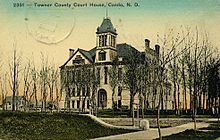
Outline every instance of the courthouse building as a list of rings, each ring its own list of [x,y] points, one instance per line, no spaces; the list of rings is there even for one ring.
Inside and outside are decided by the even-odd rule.
[[[143,43],[145,46],[145,51],[141,52],[136,49],[130,45],[125,43],[117,44],[117,38],[118,34],[111,21],[110,17],[105,17],[100,25],[97,29],[96,34],[96,44],[90,44],[96,46],[91,48],[91,50],[86,50],[79,48],[70,49],[69,56],[68,60],[60,67],[61,71],[61,75],[62,93],[63,97],[61,101],[61,107],[69,109],[73,111],[77,111],[82,110],[87,111],[92,107],[90,106],[95,106],[100,109],[111,109],[115,107],[119,109],[123,109],[129,108],[130,98],[130,91],[127,86],[123,85],[124,68],[126,64],[126,60],[130,57],[131,52],[134,52],[140,56],[141,56],[142,60],[152,61],[158,62],[160,49],[160,45],[155,45],[154,49],[150,48],[150,42],[147,38]],[[150,109],[155,109],[156,105],[158,101],[158,97],[153,90],[151,84],[148,84],[149,87],[147,93],[144,98],[145,106]],[[171,85],[168,83],[165,84],[166,89],[163,102],[164,108],[168,109],[172,109],[172,97],[170,94]],[[116,86],[114,89],[114,96],[113,93],[113,88],[111,82],[111,78],[109,74],[112,69],[113,65],[117,63],[117,77]],[[81,70],[85,70],[86,67],[87,71],[90,71],[85,74],[89,80],[85,77],[80,79],[79,75],[83,76],[82,75],[82,71],[78,72]],[[98,81],[91,82],[92,72],[96,71],[95,72],[96,78]],[[134,102],[138,104],[140,97],[137,92],[135,96]]]

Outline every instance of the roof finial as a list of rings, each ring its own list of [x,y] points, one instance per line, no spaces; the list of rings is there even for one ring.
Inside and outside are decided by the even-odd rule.
[[[108,6],[106,6],[106,18],[108,18]]]

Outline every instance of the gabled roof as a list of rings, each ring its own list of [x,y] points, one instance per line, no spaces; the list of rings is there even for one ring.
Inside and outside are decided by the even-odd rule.
[[[105,33],[110,32],[114,34],[118,34],[116,32],[116,30],[113,26],[112,22],[111,21],[107,16],[106,19],[105,17],[100,27],[97,28],[97,32],[95,32],[99,34],[100,33]]]
[[[123,44],[117,44],[116,47],[117,53],[119,58],[120,57],[121,57],[125,59],[129,57],[133,54],[135,54],[139,56],[143,59],[144,59],[145,54],[141,52],[136,49],[130,45],[125,43],[121,43]],[[95,61],[96,49],[96,47],[92,48],[92,49],[88,51],[78,48],[76,52],[74,52],[74,54],[70,57],[69,58],[61,67],[66,65],[74,56],[77,52],[79,52],[87,59],[92,63],[96,62]]]
[[[82,49],[78,49],[80,53],[84,56],[91,62],[93,62],[93,60],[91,54],[89,53],[90,52]]]
[[[79,52],[90,62],[93,63],[94,57],[93,59],[93,55],[96,55],[92,53],[92,54],[91,56],[90,51],[88,51],[78,48],[77,51],[74,52],[73,55],[68,58],[68,59],[61,67],[65,66],[75,55],[78,51]],[[92,51],[95,52],[95,50]]]

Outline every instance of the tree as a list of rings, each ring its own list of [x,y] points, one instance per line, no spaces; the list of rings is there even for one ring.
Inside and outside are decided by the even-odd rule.
[[[14,107],[16,106],[15,102],[15,98],[18,94],[19,90],[19,82],[20,84],[19,78],[21,70],[20,65],[21,67],[21,57],[17,55],[17,52],[16,47],[13,52],[13,56],[11,62],[9,62],[9,75],[10,79],[9,80],[10,88],[12,91],[12,111],[16,111],[14,110],[18,108]]]
[[[167,78],[167,77],[166,73],[165,73],[168,66],[167,65],[173,60],[175,64],[175,59],[183,54],[188,48],[181,50],[177,53],[175,52],[178,47],[182,44],[188,34],[186,36],[180,37],[178,33],[176,36],[171,36],[171,40],[169,40],[170,35],[172,35],[172,29],[170,33],[171,34],[166,35],[165,34],[163,39],[159,39],[162,41],[162,50],[161,55],[158,55],[158,62],[155,74],[157,75],[155,80],[156,82],[156,86],[153,87],[157,89],[158,85],[160,90],[159,92],[159,96],[157,108],[157,123],[159,136],[160,140],[162,140],[162,137],[160,127],[160,106],[163,99],[164,89],[164,84]],[[163,51],[166,49],[164,48],[170,48],[167,52]],[[175,69],[175,74],[176,72],[177,66]],[[174,100],[176,100],[175,97]]]
[[[109,83],[112,88],[112,104],[113,114],[114,112],[115,106],[116,104],[114,99],[115,93],[115,89],[118,85],[119,84],[119,80],[118,76],[119,78],[118,73],[119,69],[118,68],[118,64],[115,63],[117,62],[113,62],[112,68],[111,66],[108,72],[109,76]]]
[[[32,90],[30,98],[30,102],[31,101],[33,97],[35,101],[35,107],[37,110],[38,105],[38,101],[37,90],[37,84],[39,79],[38,78],[38,73],[35,67],[35,63],[33,61],[32,66],[30,72],[32,84]]]
[[[88,97],[89,99],[90,93],[91,84],[90,86],[91,82],[90,84],[91,76],[90,78],[91,72],[91,70],[90,65],[83,65],[81,71],[82,69],[82,73],[81,77],[82,81],[81,80],[82,84],[82,99],[83,97],[82,104],[82,111],[85,112],[85,105],[86,107],[85,103],[87,99]]]
[[[39,74],[40,85],[41,99],[42,105],[41,103],[42,107],[41,105],[41,111],[44,111],[42,110],[46,111],[47,102],[48,92],[48,78],[49,70],[48,61],[47,57],[45,61],[45,59],[43,54],[42,53],[41,62],[42,60],[41,67]]]
[[[52,107],[50,108],[52,112],[52,110],[54,106],[54,102],[58,102],[57,99],[58,101],[57,95],[58,97],[58,91],[57,87],[58,89],[57,81],[59,76],[58,73],[58,69],[56,69],[54,65],[50,67],[48,73],[48,82],[47,84],[49,89],[49,93],[50,97],[49,98],[50,104],[48,104]],[[54,96],[54,92],[56,92],[56,101],[54,101],[54,97],[52,96]]]
[[[2,106],[3,110],[7,110],[6,103],[6,99],[8,92],[7,86],[8,86],[6,81],[9,79],[7,79],[8,75],[9,74],[5,73],[1,75],[3,76],[0,77],[0,88],[1,94]]]
[[[31,81],[32,83],[31,76],[31,65],[29,60],[27,64],[24,68],[23,73],[23,83],[24,81],[23,92],[24,92],[23,95],[25,99],[25,105],[24,103],[25,108],[24,106],[25,112],[28,106],[29,108],[29,103],[31,102],[30,98],[31,94],[30,96],[31,88],[31,83],[32,85]]]
[[[130,47],[129,54],[128,58],[126,58],[125,66],[124,67],[125,73],[123,77],[123,81],[124,83],[128,88],[130,92],[130,114],[132,117],[132,123],[134,126],[134,98],[137,93],[138,93],[139,89],[138,81],[140,77],[140,75],[138,75],[140,68],[139,70],[139,65],[143,60],[141,59],[141,55],[135,50],[131,48]]]
[[[90,85],[92,90],[92,95],[90,100],[91,104],[91,114],[97,115],[97,107],[95,93],[96,93],[98,88],[100,85],[100,80],[101,78],[100,73],[100,69],[98,68],[96,68],[95,64],[92,64],[91,72],[90,79],[91,77],[90,81]]]

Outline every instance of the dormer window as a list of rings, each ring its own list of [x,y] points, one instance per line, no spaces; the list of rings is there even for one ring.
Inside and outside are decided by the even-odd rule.
[[[84,64],[85,63],[85,59],[82,59],[81,55],[77,55],[75,59],[73,60],[73,64]]]
[[[102,51],[103,52],[99,52],[99,61],[105,61],[106,59],[106,52]]]

